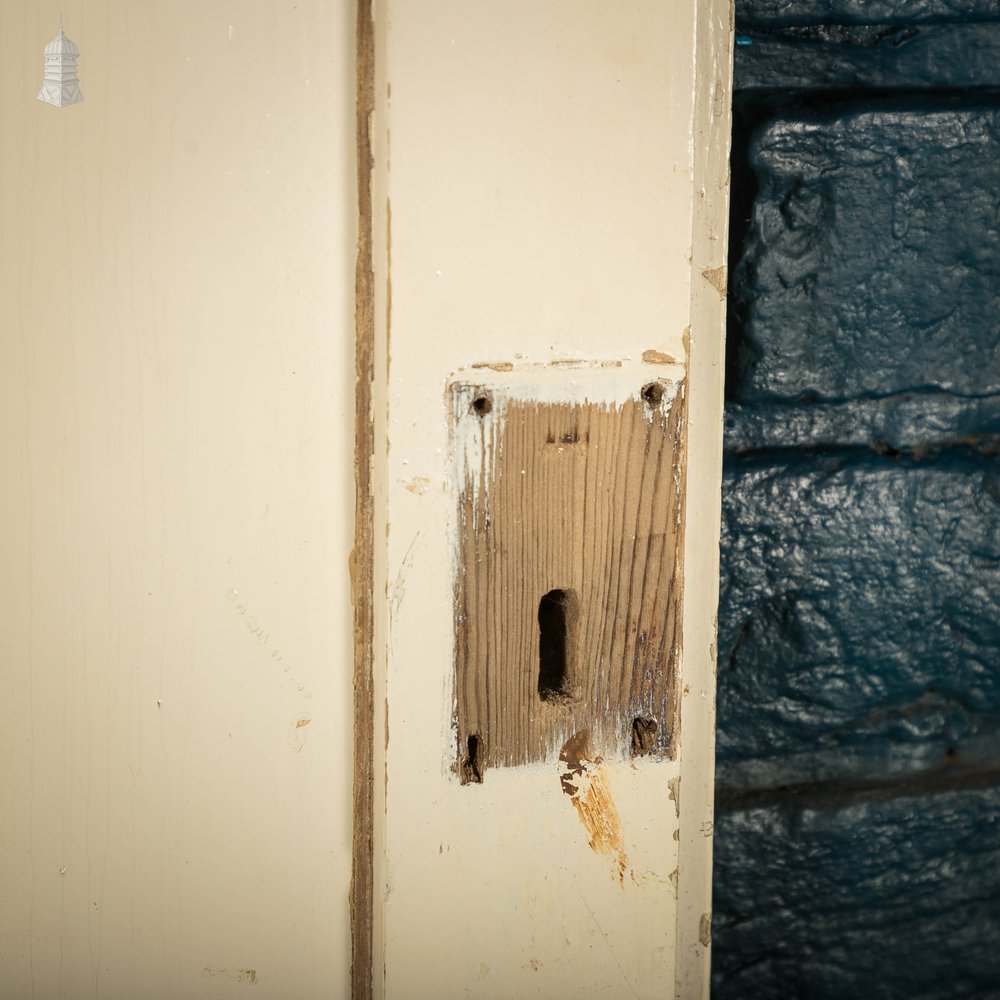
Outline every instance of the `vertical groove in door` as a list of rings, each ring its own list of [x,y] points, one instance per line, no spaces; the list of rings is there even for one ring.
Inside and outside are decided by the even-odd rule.
[[[373,266],[371,179],[373,164],[371,125],[375,91],[374,30],[370,0],[357,0],[357,107],[356,130],[358,210],[358,243],[355,292],[356,366],[355,474],[355,540],[351,566],[354,613],[354,733],[353,862],[350,901],[352,936],[351,988],[353,1000],[369,1000],[372,995],[374,749],[373,625],[374,621],[374,505],[371,464],[374,453],[374,429],[372,419],[372,394],[374,374],[374,314],[375,300]]]

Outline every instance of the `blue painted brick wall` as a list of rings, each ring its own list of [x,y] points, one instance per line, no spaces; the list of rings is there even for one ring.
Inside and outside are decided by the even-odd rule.
[[[1000,2],[993,0],[745,0],[737,4],[730,307],[720,609],[713,994],[716,998],[1000,997]]]

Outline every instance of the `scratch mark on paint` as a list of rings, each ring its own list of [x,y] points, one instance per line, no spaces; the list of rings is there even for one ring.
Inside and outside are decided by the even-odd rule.
[[[612,957],[632,995],[638,999],[638,995],[635,990],[615,952],[607,935],[593,910],[588,903],[577,885],[576,887],[582,903],[589,914],[594,925],[604,940]]]
[[[700,943],[706,948],[710,946],[711,942],[711,929],[712,917],[711,913],[703,913],[700,919],[699,934]]]
[[[405,595],[405,576],[412,566],[414,549],[421,533],[417,531],[405,553],[398,572],[391,588],[390,597],[391,615],[395,617]]]
[[[501,361],[499,362],[487,362],[473,363],[471,366],[472,369],[487,369],[499,372],[503,372],[512,371],[514,366],[511,362]]]
[[[566,767],[559,776],[563,792],[569,796],[588,837],[589,846],[597,853],[603,854],[611,858],[613,875],[623,887],[628,860],[625,850],[620,817],[613,801],[601,758],[590,753],[590,730],[583,730],[567,740],[560,753],[559,759]]]
[[[226,592],[227,599],[238,614],[244,618],[244,623],[257,645],[267,652],[276,665],[280,666],[288,681],[295,686],[298,692],[306,699],[311,699],[313,696],[304,683],[295,676],[283,655],[275,645],[271,643],[271,637],[256,617],[250,612],[247,603],[241,599],[240,593],[236,588],[231,588]]]
[[[641,877],[637,875],[633,869],[633,880],[636,885],[645,886],[646,884],[665,885],[670,884],[674,881],[672,873],[670,877],[666,878],[654,871],[647,871],[642,873]]]
[[[205,966],[202,971],[202,978],[213,977],[222,977],[230,979],[237,982],[243,982],[252,985],[256,985],[258,977],[256,969],[246,969],[230,970],[225,968],[217,969],[210,966]]]

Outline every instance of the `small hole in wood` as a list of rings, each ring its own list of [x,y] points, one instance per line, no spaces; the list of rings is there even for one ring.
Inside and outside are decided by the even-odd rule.
[[[662,384],[658,382],[650,382],[643,387],[641,391],[641,397],[647,405],[653,408],[658,407],[662,401],[664,392],[664,388]]]
[[[467,739],[467,754],[461,763],[461,778],[463,784],[474,783],[483,783],[482,766],[479,759],[480,751],[480,737],[476,734],[472,734]]]
[[[481,417],[491,412],[492,408],[492,401],[488,394],[482,393],[474,398],[471,405],[471,409],[476,415]]]
[[[539,663],[538,692],[541,699],[547,701],[563,701],[569,698],[569,681],[570,675],[569,652],[571,645],[572,633],[577,617],[577,599],[573,591],[558,589],[546,593],[540,601],[538,612],[539,634]]]
[[[645,756],[655,749],[658,729],[658,725],[655,719],[648,717],[635,717],[632,726],[631,751],[633,757]]]

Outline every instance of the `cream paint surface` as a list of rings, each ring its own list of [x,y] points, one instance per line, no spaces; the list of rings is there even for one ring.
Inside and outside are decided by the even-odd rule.
[[[4,0],[0,10],[0,458],[4,472],[0,511],[0,670],[0,993],[5,997],[327,997],[348,995],[351,735],[351,616],[347,567],[353,507],[354,12],[352,3],[283,0]],[[57,31],[62,9],[67,33],[79,46],[83,105],[59,109],[37,102],[43,46]]]
[[[484,784],[461,786],[452,771],[452,569],[456,488],[449,464],[446,386],[451,378],[492,384],[500,368],[565,385],[575,368],[557,362],[611,363],[593,398],[620,398],[624,379],[636,392],[667,368],[641,361],[644,351],[684,362],[693,301],[692,227],[695,210],[694,116],[717,81],[695,65],[695,4],[654,0],[616,4],[562,0],[490,2],[377,2],[378,106],[375,194],[380,329],[377,345],[388,379],[375,419],[389,442],[381,489],[387,542],[377,565],[390,599],[378,624],[385,652],[379,682],[387,698],[375,745],[387,747],[376,818],[375,968],[378,995],[389,997],[643,997],[706,994],[707,949],[690,951],[709,898],[714,611],[713,586],[694,586],[685,607],[684,723],[699,741],[676,762],[606,761],[603,768],[622,823],[629,875],[620,883],[605,856],[594,852],[560,781],[560,763],[486,772]],[[700,352],[699,382],[691,386],[692,468],[701,465],[686,505],[704,508],[685,551],[689,575],[717,572],[719,431],[714,385],[722,360],[721,305],[716,291],[716,310],[703,310],[689,336]],[[705,34],[706,61],[720,70],[722,108],[728,110],[728,33]],[[725,261],[725,190],[711,196],[708,222],[717,228],[706,268]],[[707,788],[677,811],[689,779]],[[678,874],[678,845],[686,845],[687,863]],[[704,4],[704,14],[716,18],[722,4]]]

